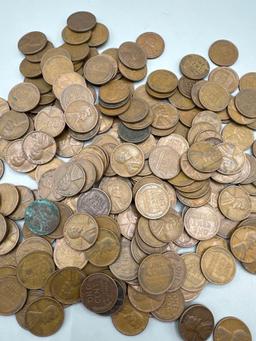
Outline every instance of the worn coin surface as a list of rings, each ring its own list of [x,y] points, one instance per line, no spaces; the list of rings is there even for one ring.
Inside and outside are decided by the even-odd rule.
[[[56,244],[54,250],[54,261],[57,267],[60,269],[68,267],[76,267],[80,269],[84,268],[88,261],[88,260],[84,251],[78,251],[70,247],[66,242],[64,238],[63,238],[56,240]]]
[[[252,341],[252,336],[249,329],[246,324],[242,321],[235,317],[226,317],[224,318],[218,322],[215,328],[213,336],[214,341],[231,341],[236,339],[239,340],[248,341]]]
[[[22,308],[26,301],[27,297],[27,291],[17,279],[16,276],[7,276],[0,278],[0,314],[3,315],[10,315],[14,314]]]
[[[154,32],[144,32],[136,39],[136,43],[142,48],[145,53],[147,58],[150,59],[156,58],[160,56],[163,52],[165,47],[165,44],[163,38],[158,34]]]
[[[214,63],[221,66],[229,66],[234,64],[238,58],[238,50],[236,46],[231,42],[227,40],[216,40],[210,47],[208,52],[209,56],[213,63]]]
[[[198,80],[203,79],[209,72],[209,68],[210,70],[209,64],[206,59],[199,55],[195,54],[190,54],[183,57],[180,63],[180,69],[182,73],[182,74],[191,79]]]
[[[172,147],[165,145],[163,146],[159,146],[153,149],[150,154],[149,157],[149,164],[150,168],[155,175],[162,179],[170,179],[178,175],[180,168],[179,162],[180,156]]]
[[[231,250],[234,256],[240,261],[246,263],[251,263],[255,261],[256,260],[255,251],[255,244],[256,232],[255,227],[251,226],[243,226],[241,227],[240,227],[234,231],[231,237],[230,244]]]
[[[201,263],[201,257],[198,255],[194,253],[186,253],[182,255],[182,257],[185,263],[186,269],[186,277],[184,282],[182,286],[183,289],[193,292],[198,291],[202,289],[206,282],[206,280],[202,273],[201,268],[200,261]]]
[[[95,216],[102,215],[107,215],[110,213],[111,209],[111,203],[110,199],[107,194],[103,191],[99,189],[95,188],[94,188],[89,191],[80,195],[77,202],[77,208],[78,212],[85,212]]]
[[[158,309],[152,312],[152,315],[161,321],[171,322],[177,320],[181,315],[184,310],[185,304],[184,297],[181,290],[176,290],[178,291],[171,292],[167,292],[163,303]]]

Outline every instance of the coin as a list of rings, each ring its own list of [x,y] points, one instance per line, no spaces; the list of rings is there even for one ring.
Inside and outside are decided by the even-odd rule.
[[[47,253],[48,253],[51,257],[53,252],[51,244],[46,240],[40,237],[31,237],[27,239],[26,239],[21,242],[17,248],[16,253],[16,258],[18,264],[24,256],[25,257],[28,254],[34,251],[43,251]]]
[[[227,40],[216,40],[210,47],[208,52],[209,56],[213,63],[214,63],[221,66],[229,66],[234,64],[238,58],[238,50],[236,46],[231,42]]]
[[[84,268],[88,261],[88,260],[84,251],[78,251],[74,249],[73,249],[66,243],[64,238],[63,238],[56,240],[56,244],[54,250],[54,261],[56,265],[59,269],[62,269],[68,267],[76,267],[80,269]]]
[[[83,193],[79,196],[77,204],[77,208],[78,212],[86,212],[92,215],[107,215],[110,213],[111,209],[111,203],[110,199],[107,194],[103,191],[99,189],[95,188],[94,188],[89,191],[85,193]]]
[[[242,226],[244,227],[240,227],[234,231],[231,237],[230,244],[231,250],[234,256],[240,261],[244,263],[251,263],[255,261],[256,260],[255,253],[255,248],[254,243],[256,235],[255,227],[251,226]]]
[[[7,276],[0,279],[0,314],[3,315],[11,315],[15,313],[21,309],[25,303],[25,302],[27,298],[27,290],[20,283],[15,276]]]
[[[193,292],[198,291],[202,289],[206,282],[206,280],[202,273],[200,264],[201,258],[200,256],[194,253],[186,253],[182,255],[182,257],[185,263],[186,269],[186,277],[184,282],[182,286],[183,289]]]
[[[87,86],[79,84],[71,84],[66,87],[62,92],[60,98],[60,102],[63,109],[65,111],[69,105],[73,102],[78,101],[84,101],[88,102],[92,105],[94,103],[94,99],[93,95],[91,91]]]
[[[44,284],[45,284],[48,277],[55,269],[54,263],[51,257],[48,252],[42,251],[34,251],[22,257],[19,262],[17,268],[17,277],[21,284],[25,287],[29,289],[36,289],[43,288]]]
[[[211,71],[209,75],[209,79],[210,81],[214,81],[218,83],[228,90],[229,94],[235,91],[238,87],[239,79],[239,77],[236,72],[232,69],[228,67],[217,67]]]
[[[68,72],[70,73],[65,73],[56,78],[53,84],[53,91],[56,97],[59,99],[61,98],[61,95],[65,88],[66,89],[69,85],[76,84],[85,85],[85,81],[84,78],[77,73],[75,72]]]
[[[206,59],[199,55],[195,54],[191,54],[184,56],[180,62],[180,69],[183,75],[191,79],[198,80],[202,79],[208,75],[209,71],[209,64]]]
[[[87,249],[95,243],[98,236],[98,225],[94,218],[88,214],[84,213],[76,213],[68,218],[64,226],[63,232],[65,240],[68,245],[74,249],[78,251],[82,251]]]
[[[256,76],[255,72],[250,72],[245,74],[240,78],[239,82],[239,86],[240,90],[245,89],[251,88],[255,88],[256,87],[255,84]]]
[[[115,281],[109,276],[105,274],[101,273],[95,273],[97,274],[92,274],[85,278],[81,286],[80,292],[81,300],[85,307],[92,311],[96,313],[104,313],[111,309],[117,301],[118,293],[117,285]]]
[[[250,89],[242,89],[235,97],[235,105],[240,113],[246,117],[251,118],[256,118],[256,101],[255,99],[256,89],[252,88],[248,88]]]
[[[246,324],[242,321],[234,317],[226,317],[224,318],[218,322],[215,328],[213,337],[215,341],[230,341],[235,338],[246,341],[252,341],[252,336],[249,329]]]
[[[120,332],[125,335],[132,336],[137,335],[142,332],[146,327],[148,323],[149,319],[149,315],[148,313],[137,310],[130,302],[128,298],[126,297],[124,301],[124,303],[120,310],[116,313],[112,315],[112,322],[115,328]],[[132,322],[136,320],[136,324]]]
[[[25,215],[25,223],[33,233],[40,235],[45,235],[49,234],[55,230],[59,224],[60,216],[58,207],[52,202],[46,199],[38,199],[33,202],[26,208]]]
[[[221,191],[218,201],[219,207],[223,215],[229,219],[230,219],[234,221],[240,221],[248,217],[251,211],[251,202],[249,196],[245,191],[238,187],[234,186],[229,186]]]
[[[160,146],[153,149],[150,154],[149,157],[149,164],[150,168],[155,175],[162,179],[170,179],[174,177],[178,174],[180,170],[179,161],[179,155],[172,147],[164,145],[165,146]]]
[[[54,106],[47,106],[38,112],[38,114],[36,115],[34,123],[35,123],[35,128],[37,131],[41,131],[46,133],[53,137],[55,137],[61,134],[65,127],[65,122],[63,112],[58,108]]]
[[[42,73],[43,77],[47,83],[53,85],[57,78],[61,75],[70,72],[72,72],[74,69],[72,62],[69,58],[63,55],[54,55],[45,60],[42,69]]]
[[[17,186],[16,189],[18,190],[19,194],[19,201],[18,205],[14,211],[10,216],[11,219],[15,220],[19,220],[24,219],[25,213],[26,208],[34,201],[34,195],[32,191],[28,188],[24,186]]]
[[[185,263],[182,257],[179,256],[176,252],[172,251],[168,251],[163,254],[167,258],[170,263],[174,273],[173,277],[173,281],[171,285],[168,290],[168,292],[174,292],[181,288],[183,284],[186,277],[186,268]]]
[[[121,62],[128,67],[132,69],[139,69],[145,66],[146,62],[146,56],[144,51],[139,45],[139,44],[132,42],[125,42],[120,45],[120,46],[118,50],[118,56]]]
[[[120,229],[122,235],[128,239],[132,239],[133,236],[137,225],[138,217],[138,213],[134,206],[132,205],[131,204],[128,208],[117,216],[117,221],[119,225]]]
[[[199,99],[202,105],[208,110],[214,111],[218,112],[224,110],[228,105],[230,100],[230,96],[226,89],[223,86],[216,82],[211,81],[207,81],[209,82],[204,83],[200,89],[199,92]]]
[[[253,134],[252,130],[246,127],[239,125],[235,123],[228,123],[224,128],[222,132],[222,135],[225,143],[226,142],[231,143],[235,145],[243,151],[249,148],[252,144],[254,140]]]
[[[79,11],[81,12],[76,12],[70,15],[67,20],[67,24],[70,29],[71,30],[77,32],[85,32],[91,30],[96,24],[96,19],[94,15],[92,13],[84,11]]]
[[[21,112],[25,112],[31,110],[35,108],[39,102],[40,98],[40,93],[38,89],[34,84],[30,83],[20,83],[16,85],[10,90],[8,97],[8,101],[11,108],[16,111]]]
[[[159,308],[163,303],[165,299],[165,295],[150,295],[142,291],[142,289],[138,290],[133,288],[132,286],[128,286],[128,295],[130,302],[134,307],[140,311],[145,312],[152,312]]]
[[[64,313],[62,305],[54,299],[50,297],[40,297],[40,298],[31,303],[27,308],[25,316],[25,323],[29,331],[33,334],[37,336],[49,336],[57,332],[58,329],[62,326],[64,319]]]
[[[214,318],[210,310],[206,307],[202,305],[196,304],[197,305],[192,305],[187,308],[186,309],[181,316],[179,322],[179,330],[180,334],[184,340],[188,341],[193,337],[195,341],[203,340],[203,341],[208,339],[212,333],[214,328]],[[192,322],[196,321],[196,323]]]
[[[163,38],[158,34],[154,32],[145,32],[138,36],[137,40],[136,38],[136,43],[142,48],[145,53],[147,58],[149,59],[153,59],[158,57],[163,53],[165,46],[165,44]]]
[[[117,70],[117,64],[115,60],[111,57],[107,55],[101,54],[103,55],[98,55],[91,58],[85,63],[83,71],[84,71],[84,75],[86,80],[93,84],[97,85],[101,85],[105,84],[111,80],[116,74]]]
[[[174,292],[167,292],[163,304],[156,310],[152,312],[152,315],[161,321],[168,322],[174,321],[178,319],[184,310],[185,303],[183,294],[182,294],[181,290],[178,290]]]
[[[36,31],[34,31],[28,33],[21,37],[18,43],[18,47],[21,52],[26,55],[34,54],[38,52],[44,48],[47,43],[47,39],[44,33]]]

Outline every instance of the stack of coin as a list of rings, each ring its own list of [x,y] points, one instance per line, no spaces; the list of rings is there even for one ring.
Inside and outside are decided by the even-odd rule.
[[[118,48],[108,48],[100,54],[96,49],[107,41],[109,33],[105,25],[96,22],[95,16],[88,12],[77,12],[70,16],[62,33],[65,43],[55,49],[42,32],[31,32],[21,38],[18,47],[26,55],[21,67],[25,80],[11,89],[7,101],[0,97],[0,157],[15,171],[29,175],[39,184],[36,190],[4,183],[0,185],[0,315],[16,314],[17,321],[22,327],[39,336],[50,336],[60,328],[64,319],[64,308],[81,301],[86,308],[100,315],[110,315],[116,329],[126,335],[137,335],[145,329],[151,315],[161,321],[179,321],[180,336],[185,340],[191,340],[191,335],[200,335],[200,340],[206,340],[214,330],[214,317],[207,307],[197,304],[185,308],[185,304],[194,300],[210,284],[221,285],[228,284],[235,277],[237,260],[249,273],[256,274],[256,219],[256,146],[253,135],[256,119],[256,73],[248,73],[240,78],[231,67],[239,57],[235,44],[225,40],[215,41],[209,49],[209,57],[218,66],[210,72],[209,62],[201,55],[189,54],[180,61],[180,80],[171,70],[159,69],[148,75],[146,84],[135,88],[133,83],[144,78],[147,73],[147,60],[160,56],[164,50],[164,41],[158,34],[151,32],[142,33],[134,42],[125,42]],[[249,330],[243,322],[233,317],[226,317],[217,324],[214,333],[214,341],[236,338],[252,340]],[[0,178],[4,172],[4,162],[0,161]]]

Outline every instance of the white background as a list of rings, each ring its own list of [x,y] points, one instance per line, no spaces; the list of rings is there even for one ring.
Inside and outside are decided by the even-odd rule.
[[[183,55],[190,53],[197,53],[207,57],[208,48],[213,41],[224,38],[232,40],[239,49],[240,56],[234,68],[240,76],[249,71],[256,71],[256,41],[255,37],[256,29],[256,1],[252,0],[243,1],[239,0],[159,0],[155,1],[145,0],[59,0],[0,0],[0,96],[6,98],[11,87],[22,80],[19,70],[19,64],[22,58],[17,48],[17,41],[24,34],[30,31],[37,30],[44,32],[50,40],[57,46],[62,43],[61,32],[66,23],[66,18],[75,11],[84,10],[92,11],[99,21],[107,25],[110,31],[110,39],[103,49],[110,47],[117,47],[123,42],[129,40],[134,41],[139,34],[146,31],[155,31],[162,35],[166,44],[165,53],[159,58],[148,62],[149,72],[159,68],[167,68],[179,75],[178,64]],[[212,310],[216,322],[223,317],[230,315],[236,316],[246,322],[256,341],[256,280],[255,276],[248,274],[238,264],[236,277],[231,284],[224,286],[219,286],[208,285],[200,296],[195,302],[204,304]],[[65,310],[65,323],[59,332],[53,336],[45,339],[55,341],[89,341],[93,340],[102,341],[128,340],[128,338],[116,331],[108,317],[100,317],[85,310],[80,303]],[[182,339],[177,332],[177,327],[175,323],[162,323],[151,318],[146,331],[133,339],[137,341],[148,340],[177,341]],[[0,341],[10,340],[29,341],[40,339],[19,327],[14,316],[9,317],[0,317]],[[7,167],[1,182],[9,182],[17,185],[24,184],[32,188],[36,188],[36,184],[28,177],[13,172]]]

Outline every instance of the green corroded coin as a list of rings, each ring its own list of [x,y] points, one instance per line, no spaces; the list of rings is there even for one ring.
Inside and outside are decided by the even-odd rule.
[[[60,215],[59,210],[56,204],[46,199],[38,199],[31,203],[27,208],[25,212],[25,223],[28,227],[34,234],[41,235],[47,235],[53,232],[57,227],[59,223],[60,219]]]

